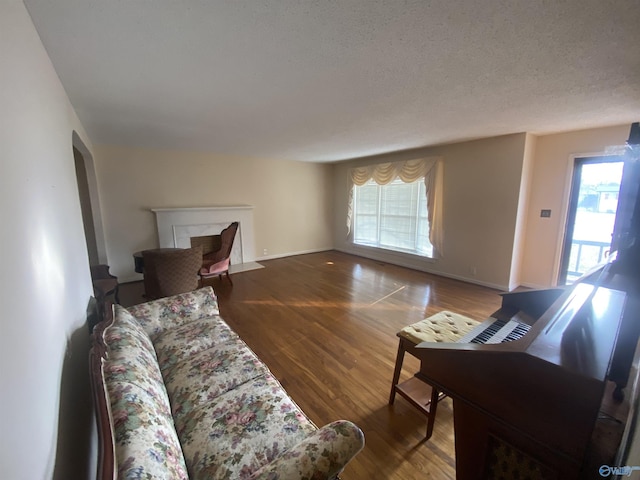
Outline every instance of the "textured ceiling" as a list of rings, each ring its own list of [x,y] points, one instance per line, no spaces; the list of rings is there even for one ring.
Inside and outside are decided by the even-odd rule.
[[[640,5],[637,0],[481,0],[406,0],[25,0],[26,6],[75,109],[93,142],[311,161],[337,161],[367,155],[514,132],[544,133],[627,123],[640,120]]]

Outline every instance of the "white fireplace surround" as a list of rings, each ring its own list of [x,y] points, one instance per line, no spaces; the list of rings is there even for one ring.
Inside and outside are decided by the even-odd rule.
[[[196,207],[184,208],[157,208],[151,209],[156,215],[159,243],[160,248],[187,248],[191,247],[190,238],[200,236],[217,235],[232,222],[239,221],[239,226],[231,253],[231,272],[262,267],[255,263],[255,248],[253,218],[253,206],[247,205]]]

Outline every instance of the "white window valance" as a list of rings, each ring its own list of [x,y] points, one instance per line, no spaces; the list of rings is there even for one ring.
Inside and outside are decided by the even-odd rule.
[[[439,256],[443,256],[442,202],[443,168],[443,160],[437,156],[428,158],[389,163],[385,163],[349,169],[349,192],[347,222],[347,230],[350,234],[354,204],[354,186],[361,186],[372,180],[381,185],[387,185],[397,178],[408,184],[424,177],[427,199],[427,212],[430,228],[429,239]]]

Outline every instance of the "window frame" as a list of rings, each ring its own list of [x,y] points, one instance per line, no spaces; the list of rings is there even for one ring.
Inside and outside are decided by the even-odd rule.
[[[429,238],[429,231],[430,227],[428,213],[425,177],[421,177],[412,182],[404,182],[397,176],[393,181],[382,185],[371,179],[364,185],[354,185],[353,218],[353,235],[351,241],[354,246],[382,250],[393,253],[414,255],[426,259],[435,259],[435,249]],[[375,241],[368,241],[358,237],[358,217],[358,202],[364,186],[370,188],[375,186],[377,191],[377,202],[375,214],[368,213],[359,215],[375,216]],[[383,203],[389,198],[388,190],[401,184],[410,185],[418,191],[411,193],[411,200],[415,202],[411,210],[413,213],[408,215],[403,213],[397,215],[391,214],[384,215]],[[412,238],[413,248],[385,243],[383,237],[385,230],[384,217],[392,218],[395,217],[408,218],[407,224],[409,227]],[[420,247],[420,236],[426,241],[426,247]],[[421,227],[425,228],[426,232],[421,233]]]

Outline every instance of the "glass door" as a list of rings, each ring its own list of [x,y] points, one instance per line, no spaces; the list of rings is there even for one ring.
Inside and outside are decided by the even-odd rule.
[[[577,158],[575,162],[560,272],[558,285],[563,285],[572,283],[591,268],[603,261],[609,253],[614,229],[620,186],[624,164],[624,156],[605,156],[603,157]]]

